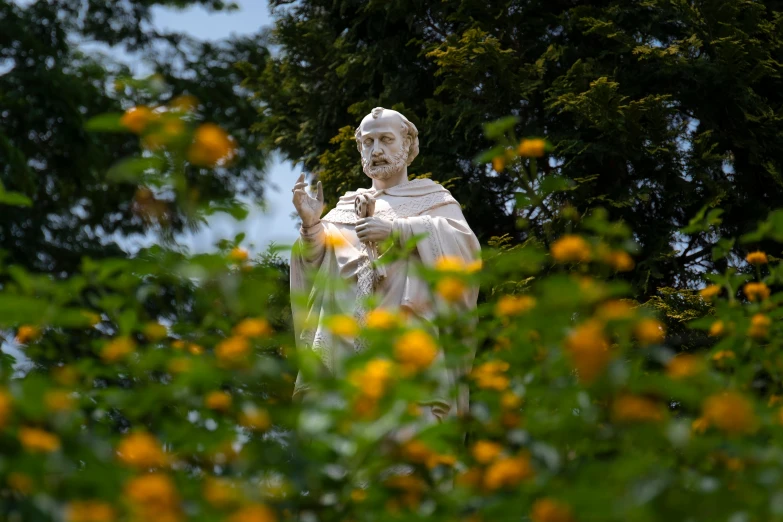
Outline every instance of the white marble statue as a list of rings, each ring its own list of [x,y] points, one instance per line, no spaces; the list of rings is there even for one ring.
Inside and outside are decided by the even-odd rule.
[[[323,362],[325,370],[340,375],[344,359],[362,348],[362,340],[333,336],[324,325],[323,317],[335,313],[354,315],[361,325],[366,311],[362,304],[369,293],[376,295],[378,306],[404,315],[437,337],[437,331],[430,322],[441,303],[425,282],[417,277],[412,264],[418,262],[432,266],[443,256],[458,257],[467,264],[479,259],[480,245],[465,219],[458,203],[445,188],[429,179],[408,180],[407,168],[419,153],[418,129],[398,111],[377,107],[364,118],[355,134],[364,172],[372,181],[372,188],[346,192],[340,199],[337,206],[321,218],[324,206],[322,183],[318,181],[314,198],[307,193],[303,173],[293,188],[293,203],[302,221],[300,235],[291,257],[291,294],[310,295],[305,309],[294,304],[294,321],[297,349],[314,350]],[[430,407],[426,414],[441,419],[447,415],[467,413],[467,388],[457,384],[459,377],[471,369],[472,353],[463,358],[461,363],[446,368],[442,352],[436,361],[442,385],[438,396],[422,402]],[[372,261],[378,256],[377,245],[391,236],[398,237],[401,243],[418,234],[426,234],[412,255],[374,269]],[[459,301],[449,304],[467,310],[476,307],[478,289],[470,286]],[[343,279],[349,285],[341,289],[314,284],[314,274]],[[300,373],[294,393],[295,397],[307,390],[308,386]]]

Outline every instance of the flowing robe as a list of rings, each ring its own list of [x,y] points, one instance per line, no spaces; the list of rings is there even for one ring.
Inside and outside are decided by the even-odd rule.
[[[447,305],[415,274],[413,264],[419,262],[431,267],[442,256],[457,257],[467,264],[478,259],[480,251],[479,242],[467,223],[457,202],[445,188],[428,179],[417,179],[384,190],[362,189],[346,193],[335,208],[322,218],[320,224],[302,230],[291,257],[291,295],[308,295],[306,307],[297,306],[292,298],[297,349],[317,352],[326,370],[343,377],[343,361],[354,352],[354,344],[348,339],[331,334],[324,324],[324,318],[332,314],[354,315],[357,304],[357,297],[367,293],[368,288],[358,288],[369,279],[361,276],[360,271],[367,269],[366,251],[355,233],[356,216],[354,206],[355,195],[367,192],[376,198],[375,216],[393,221],[393,234],[398,234],[402,244],[415,235],[426,234],[410,256],[385,265],[387,276],[378,282],[374,291],[379,307],[405,315],[437,337],[437,331],[431,323],[438,310]],[[474,353],[462,356],[457,364],[446,365],[442,351],[434,363],[441,386],[437,395],[424,403],[431,405],[431,413],[439,418],[449,414],[467,413],[468,404],[467,387],[458,384],[459,377],[470,371]],[[467,287],[460,299],[449,305],[467,311],[476,307],[478,287]],[[294,392],[295,396],[309,388],[300,371]],[[348,285],[314,284],[314,280],[327,281],[340,279]]]

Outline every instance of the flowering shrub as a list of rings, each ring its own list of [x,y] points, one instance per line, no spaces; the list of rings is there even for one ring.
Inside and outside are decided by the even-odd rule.
[[[783,518],[783,479],[778,441],[783,440],[783,363],[777,326],[783,294],[771,292],[783,274],[783,268],[762,252],[752,252],[745,264],[709,279],[699,298],[708,312],[691,323],[705,341],[701,349],[679,354],[669,346],[666,327],[653,306],[633,301],[631,288],[617,275],[633,267],[631,232],[597,212],[572,222],[572,230],[546,241],[510,246],[499,240],[483,250],[483,264],[468,267],[447,258],[420,273],[447,302],[467,284],[481,283],[484,297],[472,318],[447,309],[438,316],[439,339],[411,326],[395,311],[373,310],[362,329],[351,317],[331,316],[327,324],[335,335],[364,335],[369,348],[349,360],[346,379],[317,379],[308,401],[291,402],[296,370],[309,371],[316,356],[294,352],[285,266],[274,252],[252,260],[236,239],[213,254],[188,256],[155,246],[132,259],[84,260],[82,274],[66,280],[44,279],[16,266],[1,267],[9,281],[0,294],[0,324],[20,345],[27,368],[14,372],[10,356],[3,359],[0,393],[0,511],[10,519],[97,522],[132,520],[196,521],[495,520],[569,521],[776,520]],[[466,382],[471,387],[471,414],[435,424],[422,421],[422,403],[436,385],[432,369],[460,356],[474,344],[481,349]],[[175,142],[160,141],[142,158],[177,156],[215,165],[229,158],[230,139],[208,126]],[[161,132],[154,111],[138,108],[115,118],[134,133]],[[521,144],[501,168],[545,154],[544,141]],[[526,197],[543,202],[532,168]]]

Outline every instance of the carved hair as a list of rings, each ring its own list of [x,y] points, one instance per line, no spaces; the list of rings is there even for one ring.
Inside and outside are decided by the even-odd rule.
[[[419,152],[419,146],[418,131],[415,125],[411,122],[401,113],[381,107],[375,107],[370,114],[375,120],[381,117],[384,111],[397,114],[402,121],[402,128],[401,128],[403,140],[409,140],[409,148],[408,152],[407,165],[411,164]],[[355,137],[358,149],[361,154],[361,141],[360,137],[361,127],[361,123],[355,133]]]

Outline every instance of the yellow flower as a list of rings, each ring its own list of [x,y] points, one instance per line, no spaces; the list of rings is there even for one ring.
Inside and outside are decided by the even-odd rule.
[[[586,240],[580,236],[574,235],[564,235],[553,244],[551,248],[551,254],[557,263],[565,263],[586,262],[590,260],[591,256],[590,247]]]
[[[352,501],[358,503],[360,503],[367,499],[367,494],[366,490],[360,489],[355,489],[351,491],[350,497]]]
[[[475,460],[481,464],[488,464],[500,456],[503,446],[494,442],[483,440],[479,440],[472,447],[471,452]]]
[[[60,441],[57,435],[48,432],[37,428],[23,427],[19,430],[18,436],[22,445],[27,451],[35,453],[50,453],[56,451],[60,448]]]
[[[518,409],[521,405],[523,401],[519,396],[512,392],[505,392],[501,397],[501,406],[505,409]]]
[[[495,313],[497,316],[504,317],[518,315],[526,312],[530,310],[535,306],[536,301],[534,297],[526,295],[516,296],[518,295],[505,295],[500,297],[495,307]]]
[[[101,353],[102,360],[107,363],[113,363],[123,359],[135,350],[135,342],[131,339],[127,337],[118,337],[108,342],[104,347]]]
[[[483,266],[483,261],[480,259],[476,259],[469,262],[465,265],[465,271],[468,273],[472,273],[477,272],[481,270]]]
[[[214,124],[206,123],[198,127],[195,132],[193,142],[188,152],[188,159],[192,164],[203,167],[213,167],[224,161],[230,161],[234,157],[236,150],[235,144],[232,138],[220,127]]]
[[[175,98],[169,102],[169,106],[173,109],[177,111],[184,112],[190,112],[195,110],[199,104],[198,100],[195,96],[191,95],[182,95]]]
[[[66,515],[65,518],[66,522],[111,522],[115,520],[116,516],[115,510],[109,503],[95,500],[83,500],[81,501],[74,501],[68,504],[65,511]]]
[[[411,330],[402,335],[395,344],[394,349],[394,356],[400,363],[404,371],[409,372],[416,372],[424,369],[430,366],[437,356],[438,348],[434,340],[429,334],[422,330]]]
[[[326,320],[326,327],[334,334],[343,337],[355,337],[359,332],[359,326],[356,320],[352,316],[346,315],[333,315]]]
[[[478,386],[483,389],[490,389],[502,391],[508,388],[509,384],[509,379],[504,373],[510,368],[507,362],[496,360],[485,362],[472,370],[471,376],[476,381]]]
[[[505,158],[502,156],[498,156],[492,159],[492,166],[495,171],[499,173],[503,171],[505,167],[505,162],[506,164]]]
[[[35,326],[31,325],[23,325],[18,328],[15,340],[19,344],[25,344],[36,340],[40,337],[41,333],[39,328]]]
[[[234,247],[229,254],[230,259],[235,262],[243,262],[248,260],[249,256],[248,251],[244,249],[239,247]]]
[[[664,411],[659,404],[645,397],[632,395],[625,395],[617,398],[613,403],[612,410],[612,417],[617,422],[635,423],[640,422],[658,422],[664,419]]]
[[[457,302],[463,297],[466,289],[465,283],[456,277],[445,277],[437,282],[436,287],[436,292],[445,300],[452,303]]]
[[[746,258],[746,261],[751,264],[756,265],[767,264],[768,260],[767,256],[764,252],[760,251],[756,251],[748,254]]]
[[[215,354],[219,361],[223,363],[234,364],[243,362],[246,358],[250,349],[249,341],[244,337],[235,335],[220,342],[215,349]]]
[[[712,360],[718,362],[722,361],[724,359],[732,359],[736,358],[735,353],[729,350],[722,350],[717,352],[712,356]]]
[[[11,414],[12,410],[12,397],[5,389],[0,389],[0,429],[2,429],[6,424]]]
[[[125,436],[118,445],[117,452],[119,460],[126,465],[142,469],[148,468],[165,466],[168,460],[162,449],[161,445],[156,438],[147,433],[137,432]]]
[[[705,300],[711,300],[717,296],[721,291],[721,287],[717,285],[710,285],[699,291],[701,296]]]
[[[210,409],[224,411],[229,409],[232,403],[232,398],[230,394],[222,391],[212,391],[205,397],[205,406]]]
[[[33,480],[26,474],[18,472],[12,472],[8,474],[6,481],[8,485],[15,491],[21,494],[26,495],[32,492],[34,487]]]
[[[393,362],[383,359],[373,359],[368,362],[362,370],[354,370],[349,377],[349,382],[358,388],[363,395],[373,400],[376,400],[382,397],[391,378],[391,374],[393,367]]]
[[[179,374],[189,372],[192,368],[192,364],[191,360],[185,357],[174,357],[168,363],[167,367],[170,372],[174,374]]]
[[[222,478],[208,477],[204,482],[202,490],[204,497],[211,505],[219,508],[223,508],[237,503],[242,499],[239,491],[231,481]]]
[[[367,328],[384,330],[393,328],[399,324],[399,320],[397,315],[383,308],[379,308],[370,311],[366,317],[366,324]]]
[[[229,518],[227,522],[276,522],[277,518],[273,511],[265,505],[259,504],[254,504],[243,507]]]
[[[694,420],[691,424],[691,429],[694,433],[703,434],[709,428],[709,422],[705,417],[701,417]]]
[[[142,133],[149,123],[157,118],[157,116],[149,107],[143,106],[129,108],[120,119],[121,124],[136,134]]]
[[[149,322],[144,326],[143,333],[148,340],[155,342],[165,338],[168,334],[166,327],[156,322]]]
[[[571,509],[566,505],[558,501],[548,498],[543,498],[536,501],[533,505],[530,517],[532,522],[575,522]]]
[[[338,232],[326,232],[324,239],[324,243],[327,247],[331,247],[333,249],[349,245],[350,243]]]
[[[194,343],[188,343],[188,351],[193,355],[199,355],[203,353],[204,351],[203,347]]]
[[[766,300],[770,295],[770,290],[765,283],[761,282],[753,282],[747,283],[744,287],[744,292],[747,298],[751,301],[759,301]]]
[[[62,390],[51,390],[46,392],[44,398],[44,402],[48,410],[55,412],[60,411],[69,411],[73,409],[75,402],[73,396],[68,391]]]
[[[618,272],[627,272],[633,270],[635,263],[632,257],[626,251],[613,251],[604,256],[604,261]]]
[[[253,406],[245,406],[242,411],[239,417],[239,424],[251,430],[262,431],[267,431],[271,426],[271,419],[267,411],[264,409]]]
[[[236,335],[247,337],[268,337],[272,332],[271,327],[266,319],[262,318],[249,318],[242,321],[234,327],[233,332]]]
[[[634,332],[637,338],[642,345],[659,344],[663,342],[665,338],[665,334],[666,330],[664,325],[658,320],[650,318],[643,318],[634,326]]]
[[[702,358],[694,355],[686,354],[678,354],[669,361],[666,370],[668,376],[673,379],[683,379],[694,376],[700,373],[704,370],[704,362]]]
[[[615,299],[606,302],[600,305],[596,311],[596,316],[603,320],[609,321],[626,320],[632,318],[634,314],[634,308],[628,300]]]
[[[772,323],[770,317],[760,313],[754,315],[751,319],[751,325],[748,331],[749,336],[756,339],[762,339],[768,336],[770,327]]]
[[[725,324],[722,320],[718,320],[713,322],[709,329],[708,333],[710,336],[717,337],[723,335],[725,331]]]
[[[434,265],[435,270],[442,272],[447,272],[460,273],[465,271],[466,266],[462,258],[455,256],[441,256],[436,261]]]
[[[601,375],[611,360],[608,341],[603,332],[601,324],[595,321],[588,321],[575,328],[567,338],[565,343],[566,349],[577,372],[580,381],[589,384]]]
[[[174,484],[168,476],[157,473],[140,475],[127,482],[125,489],[125,494],[140,517],[149,520],[172,522],[179,520],[179,504],[180,500]]]
[[[534,473],[528,457],[524,456],[505,458],[498,459],[487,468],[484,478],[484,486],[490,490],[495,490],[504,487],[514,487],[524,480],[532,478]]]
[[[546,141],[542,139],[523,139],[520,144],[517,151],[521,157],[541,157],[544,155],[546,146]]]
[[[751,402],[739,393],[731,391],[726,391],[709,397],[703,403],[703,416],[709,424],[730,435],[737,435],[753,433],[759,425]]]

